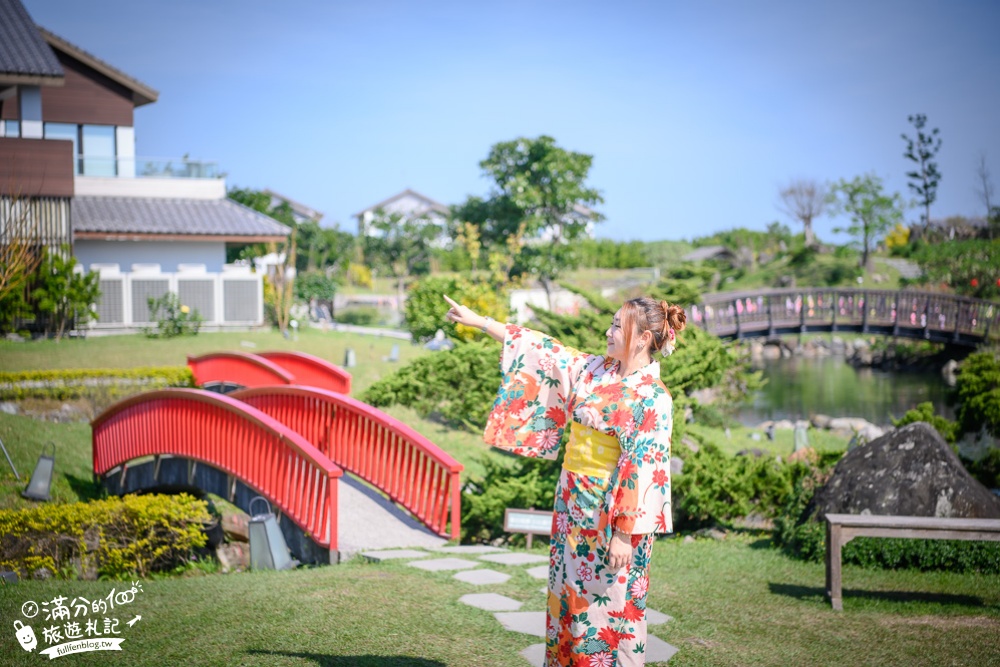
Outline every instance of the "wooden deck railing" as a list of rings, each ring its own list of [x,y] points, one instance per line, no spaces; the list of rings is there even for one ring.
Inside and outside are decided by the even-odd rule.
[[[137,395],[115,404],[92,421],[94,474],[102,475],[116,467],[139,457],[167,454],[203,462],[238,478],[267,498],[321,547],[337,550],[337,482],[344,472],[300,434],[246,403],[223,395],[192,389],[165,389]]]
[[[692,322],[721,337],[742,337],[813,331],[855,331],[907,336],[952,343],[974,344],[1000,332],[1000,304],[972,298],[929,292],[842,288],[805,288],[718,293],[707,295],[702,303],[690,309],[689,316]]]
[[[326,390],[299,386],[274,386],[246,389],[231,393],[231,397],[244,401],[301,434],[336,464],[378,487],[436,533],[457,540],[460,536],[460,476],[463,466],[412,428],[372,407],[347,396]]]

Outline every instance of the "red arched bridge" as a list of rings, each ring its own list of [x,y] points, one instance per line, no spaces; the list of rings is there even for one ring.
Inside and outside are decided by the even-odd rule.
[[[237,388],[290,384],[295,384],[327,389],[338,393],[349,394],[351,389],[351,374],[325,360],[305,353],[288,351],[273,351],[254,354],[242,352],[218,352],[195,357],[188,357],[187,362],[198,386],[226,393]]]
[[[957,345],[974,346],[1000,333],[1000,304],[972,298],[930,292],[840,288],[802,288],[719,293],[707,295],[702,303],[691,308],[689,314],[693,322],[722,338],[738,339],[796,333],[827,332],[859,332],[915,338]]]
[[[109,408],[92,422],[94,472],[113,494],[155,489],[168,490],[197,489],[221,496],[247,512],[251,500],[260,494],[269,500],[291,551],[303,563],[339,562],[338,483],[346,470],[374,486],[436,535],[457,540],[460,535],[460,474],[464,467],[410,427],[372,407],[329,389],[292,385],[253,386],[259,365],[242,375],[231,369],[226,380],[211,380],[249,387],[228,395],[194,389],[164,389],[133,396]]]

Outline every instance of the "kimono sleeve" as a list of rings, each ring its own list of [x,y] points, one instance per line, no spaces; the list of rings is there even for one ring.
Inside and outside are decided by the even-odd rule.
[[[488,418],[484,439],[488,444],[519,455],[552,459],[556,458],[560,441],[568,419],[570,392],[590,357],[543,334],[514,324],[507,324],[500,367],[502,379],[495,402]]]
[[[628,534],[667,533],[672,531],[670,462],[672,426],[672,398],[664,386],[658,380],[648,388],[639,388],[632,410],[633,428],[629,435],[620,439],[622,450],[612,503],[610,522],[613,528]]]

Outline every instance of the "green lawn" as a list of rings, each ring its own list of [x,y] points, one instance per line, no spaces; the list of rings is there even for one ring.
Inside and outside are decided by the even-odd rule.
[[[447,573],[427,573],[397,561],[372,565],[356,559],[343,565],[276,573],[252,573],[146,580],[134,603],[114,611],[126,638],[120,654],[89,653],[68,658],[78,665],[309,665],[525,666],[517,652],[542,639],[503,630],[490,613],[465,606],[457,600],[466,593],[497,592],[523,602],[522,611],[543,611],[542,581],[528,577],[523,567],[489,565],[513,575],[502,585],[475,587],[455,580]],[[669,663],[671,667],[722,665],[845,665],[1000,665],[1000,576],[871,571],[846,566],[844,612],[833,612],[823,598],[824,566],[790,560],[757,536],[732,534],[725,541],[662,539],[655,544],[648,605],[673,617],[672,621],[649,630],[681,650]],[[57,596],[103,598],[120,582],[33,581],[0,588],[0,618],[11,625],[26,600],[47,601]],[[37,665],[40,658],[19,651],[10,632],[4,640],[5,665]],[[123,625],[137,614],[143,618],[133,629]]]
[[[194,336],[165,339],[152,339],[140,334],[113,336],[92,336],[85,339],[45,340],[16,343],[0,339],[0,371],[11,371],[77,368],[127,368],[143,366],[184,366],[187,357],[220,351],[238,351],[254,353],[259,351],[290,350],[305,352],[343,366],[346,348],[353,348],[356,354],[357,366],[348,370],[352,373],[352,393],[357,394],[410,360],[428,352],[421,347],[402,340],[384,337],[354,334],[308,328],[299,332],[297,340],[285,338],[275,330],[236,332],[202,333]],[[397,364],[386,361],[394,344],[399,346],[400,360]]]

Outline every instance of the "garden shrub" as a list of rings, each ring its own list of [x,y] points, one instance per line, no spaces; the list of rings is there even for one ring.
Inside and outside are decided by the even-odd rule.
[[[485,471],[483,478],[472,479],[468,482],[462,495],[462,543],[475,542],[490,543],[507,535],[503,531],[505,508],[551,510],[561,469],[564,448],[560,448],[560,457],[556,460],[517,457],[493,451],[480,458]],[[525,539],[523,535],[515,534],[507,537],[510,542],[518,544]]]
[[[390,376],[371,385],[362,396],[361,400],[376,407],[399,405],[411,407],[423,417],[435,416],[452,425],[477,430],[485,428],[487,417],[494,402],[501,379],[499,367],[500,348],[493,340],[472,342],[458,342],[454,349],[422,356],[403,367]]]
[[[184,493],[176,496],[156,495],[133,495],[84,503],[50,504],[19,510],[0,510],[0,568],[17,572],[22,577],[30,577],[44,568],[60,579],[89,576],[96,570],[96,576],[114,578],[144,577],[155,571],[168,569],[189,558],[193,550],[207,544],[203,527],[210,519],[206,503]]]
[[[76,369],[10,372],[0,372],[0,400],[20,400],[30,398],[63,400],[98,395],[102,397],[121,397],[135,393],[138,389],[147,390],[169,387],[194,387],[194,379],[189,366],[174,367],[142,367],[127,369]]]
[[[912,568],[926,571],[935,570],[958,572],[1000,573],[1000,550],[995,543],[948,540],[930,540],[887,538],[855,538],[842,548],[841,562],[871,568]],[[823,562],[825,557],[826,523],[818,520],[811,502],[816,490],[829,479],[831,460],[796,481],[793,492],[775,519],[774,543],[789,555],[806,561]]]
[[[156,326],[143,328],[145,335],[154,338],[158,337],[169,338],[185,335],[197,335],[203,319],[197,309],[192,310],[189,306],[181,304],[179,296],[175,293],[169,291],[158,298],[151,297],[147,299],[150,315],[150,319],[156,322]]]
[[[757,456],[751,455],[729,456],[710,443],[702,443],[698,452],[694,453],[674,439],[674,453],[684,460],[683,472],[672,477],[672,495],[675,529],[694,529],[756,514],[769,518],[775,518],[790,500],[797,483],[811,474],[812,469],[806,462],[785,463],[770,455]]]
[[[985,428],[992,436],[1000,436],[1000,357],[992,352],[979,352],[969,356],[962,362],[956,381],[957,406],[956,417],[962,431],[976,433]]]
[[[334,319],[339,322],[359,326],[371,326],[379,324],[381,320],[381,316],[378,309],[373,307],[353,307],[339,310],[336,314]]]
[[[504,321],[508,318],[507,296],[483,281],[472,281],[460,276],[431,276],[420,280],[408,290],[405,308],[405,327],[417,341],[433,337],[439,329],[453,339],[469,341],[482,336],[478,329],[463,326],[445,320],[444,315],[449,308],[443,298],[444,294],[459,303],[467,306],[480,315],[489,316],[498,321]]]
[[[932,402],[924,402],[906,412],[901,419],[891,419],[893,426],[899,428],[915,422],[924,422],[930,424],[948,444],[954,444],[959,437],[958,424],[934,413],[934,407]]]

